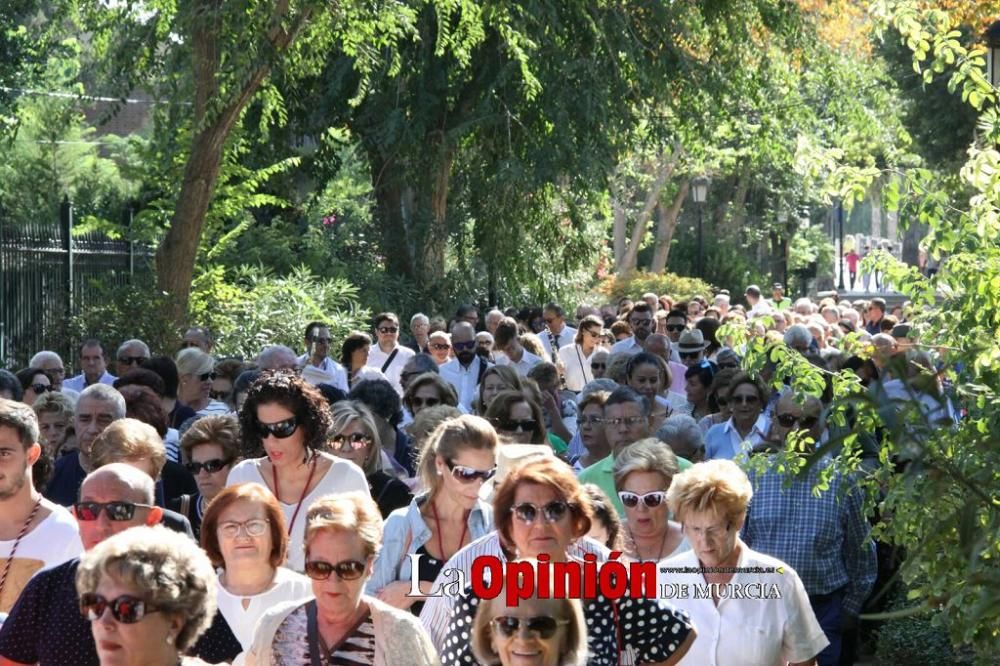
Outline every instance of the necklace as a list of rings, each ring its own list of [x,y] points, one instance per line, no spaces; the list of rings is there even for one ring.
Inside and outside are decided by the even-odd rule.
[[[39,496],[15,540],[8,555],[2,575],[0,575],[0,598],[1,600],[6,581],[13,563],[14,557],[21,541],[28,531],[31,524],[41,505],[42,497]]]
[[[628,532],[630,538],[635,547],[636,554],[640,562],[653,561],[659,562],[663,557],[663,549],[665,546],[667,538],[669,535],[669,525],[667,525],[655,560],[647,560],[642,557],[638,543],[630,529]]]
[[[437,537],[437,541],[442,562],[447,562],[449,558],[444,549],[443,543],[442,532],[439,520],[434,503],[432,500],[430,504],[431,513],[435,523],[435,532]],[[466,511],[463,516],[463,528],[456,553],[463,545],[468,528],[468,519],[470,512]]]
[[[314,455],[312,459],[309,475],[292,517],[288,527],[288,533],[291,537],[293,527],[301,508],[301,506],[309,490],[317,465],[317,459]],[[275,499],[280,503],[277,472],[272,462],[272,474]]]

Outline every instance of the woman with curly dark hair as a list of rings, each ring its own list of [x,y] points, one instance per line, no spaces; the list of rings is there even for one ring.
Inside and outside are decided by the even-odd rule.
[[[285,371],[263,372],[251,386],[240,414],[240,421],[245,460],[235,466],[227,477],[227,486],[245,482],[258,483],[268,488],[278,501],[284,513],[290,538],[286,565],[300,573],[304,567],[304,551],[305,513],[315,500],[327,494],[357,491],[368,493],[368,485],[363,471],[355,464],[324,451],[327,433],[332,423],[329,407],[319,391],[296,375]]]

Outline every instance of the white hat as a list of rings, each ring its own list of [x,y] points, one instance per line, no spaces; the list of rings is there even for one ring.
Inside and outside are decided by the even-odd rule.
[[[551,447],[546,444],[522,444],[512,443],[508,444],[500,443],[496,451],[497,465],[497,471],[494,477],[482,485],[479,494],[482,501],[491,502],[495,488],[513,469],[527,462],[542,459],[555,457]]]

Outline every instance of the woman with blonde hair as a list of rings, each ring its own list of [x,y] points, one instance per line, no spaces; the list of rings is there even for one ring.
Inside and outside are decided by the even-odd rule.
[[[215,414],[223,415],[230,412],[229,406],[225,403],[211,398],[211,393],[216,376],[214,358],[197,347],[190,347],[180,351],[176,358],[178,377],[178,401],[194,410],[197,416],[205,416]]]
[[[365,594],[365,584],[371,574],[382,543],[382,521],[376,504],[364,493],[351,492],[321,498],[311,506],[306,517],[306,575],[312,579],[314,601],[286,603],[267,612],[259,622],[251,649],[246,653],[245,666],[358,663],[379,666],[432,666],[438,664],[438,658],[420,623],[411,615]]]
[[[58,459],[61,455],[75,449],[75,437],[73,428],[75,407],[75,400],[63,393],[56,391],[51,391],[39,396],[32,406],[38,420],[41,439],[45,452],[54,460]]]
[[[416,577],[423,593],[430,593],[432,584],[446,561],[466,544],[488,533],[493,527],[492,510],[479,496],[481,485],[496,473],[497,434],[486,420],[472,415],[463,415],[443,422],[435,429],[421,453],[418,470],[426,491],[414,498],[408,507],[396,510],[385,521],[384,548],[375,563],[374,572],[367,587],[369,593],[394,606],[418,613],[423,603],[407,594],[411,587],[411,577]],[[413,572],[411,555],[419,555],[418,570]]]

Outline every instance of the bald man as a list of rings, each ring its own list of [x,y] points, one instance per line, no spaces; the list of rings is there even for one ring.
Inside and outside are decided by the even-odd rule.
[[[23,592],[0,630],[0,666],[16,666],[31,664],[42,666],[100,666],[89,622],[81,616],[75,582],[79,558],[74,558],[61,565],[41,572],[33,578]],[[82,483],[79,501],[73,507],[85,551],[89,550],[109,537],[135,526],[153,526],[162,519],[162,509],[153,505],[154,485],[149,475],[130,465],[114,463],[102,467],[89,474]]]
[[[455,389],[459,397],[459,408],[465,413],[472,413],[472,403],[475,396],[477,387],[485,370],[490,364],[476,353],[475,328],[466,321],[456,321],[453,325],[451,331],[451,344],[456,357],[440,366],[440,376],[451,384]]]

